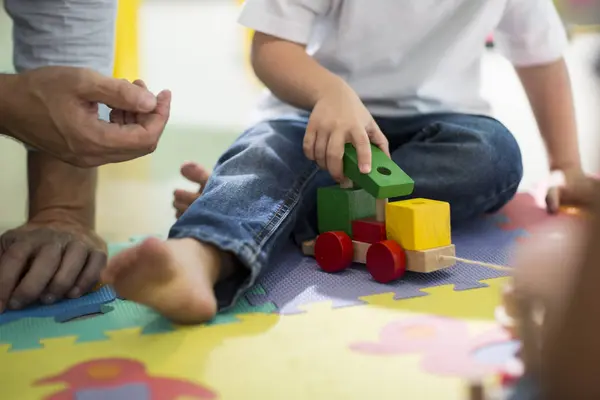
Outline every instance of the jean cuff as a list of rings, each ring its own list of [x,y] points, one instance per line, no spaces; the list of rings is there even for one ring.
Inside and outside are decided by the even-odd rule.
[[[227,278],[217,283],[214,288],[216,298],[219,312],[226,311],[235,305],[243,294],[254,285],[261,269],[261,262],[257,251],[247,244],[239,241],[233,241],[222,236],[207,232],[203,229],[197,228],[181,228],[172,228],[169,234],[169,239],[193,238],[201,242],[215,246],[222,251],[231,253],[234,257],[236,264],[233,274]]]

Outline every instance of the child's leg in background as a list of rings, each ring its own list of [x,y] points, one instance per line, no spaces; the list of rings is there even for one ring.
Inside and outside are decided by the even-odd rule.
[[[224,154],[217,163],[202,195],[189,207],[172,228],[167,243],[151,239],[134,248],[117,255],[110,263],[105,274],[107,281],[114,281],[115,288],[125,297],[153,307],[166,316],[178,322],[199,322],[211,318],[217,310],[231,305],[239,295],[253,284],[260,271],[267,265],[272,255],[289,239],[298,219],[303,219],[316,200],[316,187],[325,184],[333,184],[333,180],[304,155],[302,146],[307,120],[298,118],[262,123],[246,131]]]
[[[393,160],[410,176],[415,180],[415,188],[412,197],[421,197],[445,201],[451,203],[452,223],[458,223],[498,210],[514,196],[522,178],[522,163],[520,149],[512,134],[498,121],[488,117],[457,114],[441,114],[394,120],[381,120],[380,126],[390,139]]]

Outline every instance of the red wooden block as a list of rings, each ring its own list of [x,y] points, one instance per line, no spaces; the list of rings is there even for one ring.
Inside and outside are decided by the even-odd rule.
[[[386,240],[386,235],[385,222],[380,222],[375,220],[375,218],[366,218],[352,221],[352,231],[353,239],[360,242],[370,243],[371,244]]]
[[[373,279],[381,283],[387,283],[393,281],[402,277],[406,271],[406,255],[403,249],[397,242],[390,240],[385,240],[374,244],[368,249],[366,260],[366,266]]]
[[[350,266],[353,260],[354,249],[352,241],[346,233],[341,231],[324,232],[317,237],[314,250],[316,262],[323,271],[332,273],[341,271]]]

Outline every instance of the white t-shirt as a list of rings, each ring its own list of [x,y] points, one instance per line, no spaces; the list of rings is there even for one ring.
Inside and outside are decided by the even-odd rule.
[[[552,0],[246,0],[238,22],[250,29],[307,45],[307,52],[323,66],[345,79],[358,94],[372,114],[376,116],[400,116],[438,112],[453,112],[490,115],[490,106],[480,93],[480,70],[486,39],[493,31],[496,44],[502,53],[516,66],[528,66],[553,62],[562,57],[568,41],[564,27]],[[306,113],[281,102],[268,92],[259,106],[260,118],[274,117],[288,113]]]

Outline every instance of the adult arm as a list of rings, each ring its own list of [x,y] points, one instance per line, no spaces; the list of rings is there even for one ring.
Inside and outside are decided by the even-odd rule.
[[[7,123],[9,117],[13,112],[11,105],[12,104],[11,100],[12,94],[17,87],[15,83],[15,75],[11,74],[0,74],[0,134],[16,139],[22,142],[23,141],[18,132],[10,132]]]
[[[46,303],[51,303],[65,296],[79,297],[93,286],[106,262],[105,244],[93,231],[95,219],[95,194],[97,177],[95,168],[80,168],[76,165],[91,166],[134,158],[132,150],[141,155],[154,150],[168,114],[164,106],[167,98],[164,93],[155,98],[141,82],[136,85],[107,77],[112,69],[115,0],[68,0],[39,2],[30,0],[6,0],[6,9],[14,19],[15,66],[19,74],[12,77],[15,87],[5,117],[7,130],[28,145],[29,218],[26,224],[4,234],[0,239],[0,311],[5,307],[17,309],[39,299]],[[122,108],[119,104],[131,103],[138,108],[145,108],[144,112],[128,118],[129,124],[111,124],[98,118],[103,103]],[[50,65],[70,65],[70,67],[46,67]],[[149,131],[154,120],[154,132]],[[71,165],[60,160],[70,161]]]

